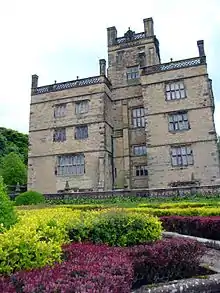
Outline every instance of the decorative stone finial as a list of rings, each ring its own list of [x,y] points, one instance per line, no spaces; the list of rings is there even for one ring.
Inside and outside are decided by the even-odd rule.
[[[66,181],[64,190],[66,191],[70,189],[69,184],[69,183],[70,182]]]

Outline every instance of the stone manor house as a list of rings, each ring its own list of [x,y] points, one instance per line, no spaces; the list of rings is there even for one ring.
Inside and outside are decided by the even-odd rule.
[[[45,193],[55,193],[64,189],[66,184],[74,191],[109,190],[116,188],[142,189],[151,188],[163,188],[195,184],[204,185],[214,184],[219,175],[219,161],[217,149],[217,138],[214,121],[214,100],[212,88],[212,80],[208,77],[204,44],[202,40],[197,41],[198,51],[197,57],[177,61],[172,59],[167,63],[161,63],[159,42],[154,33],[153,18],[143,19],[144,32],[136,33],[130,29],[122,37],[118,37],[116,27],[107,27],[108,60],[107,69],[105,59],[99,60],[99,74],[91,77],[42,86],[38,86],[38,75],[32,75],[32,89],[30,109],[28,179],[28,188]]]

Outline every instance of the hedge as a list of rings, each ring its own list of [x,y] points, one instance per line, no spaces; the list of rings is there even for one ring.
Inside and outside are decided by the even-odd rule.
[[[15,205],[19,206],[20,205],[34,205],[38,204],[43,203],[45,202],[45,198],[44,198],[43,194],[39,193],[35,191],[30,191],[32,190],[19,194],[15,199]]]
[[[204,253],[206,249],[204,246],[195,241],[184,239],[164,239],[153,244],[143,245],[136,246],[129,249],[129,254],[132,259],[135,274],[134,279],[138,284],[143,280],[147,283],[154,283],[181,278],[189,277],[194,275],[200,263],[200,260]]]
[[[102,214],[94,219],[90,230],[88,234],[88,240],[94,243],[104,243],[108,244],[112,246],[130,246],[146,242],[151,242],[156,240],[161,239],[162,231],[162,227],[161,222],[157,218],[143,214],[133,213],[126,213],[126,211],[120,211],[115,210]]]
[[[142,242],[157,240],[161,237],[162,227],[161,223],[158,219],[147,215],[126,213],[120,216],[123,211],[118,209],[118,221],[109,216],[109,210],[93,211],[88,211],[72,210],[68,208],[55,208],[51,209],[31,210],[17,212],[20,218],[19,222],[6,232],[0,235],[0,274],[9,274],[14,271],[33,268],[42,267],[46,265],[52,265],[56,262],[61,262],[61,245],[70,242],[69,235],[74,242],[90,241],[107,243],[111,245],[118,245],[123,246],[135,244]],[[119,221],[123,218],[123,221]]]
[[[196,242],[189,240],[171,239],[173,240],[162,240],[150,245],[141,245],[130,248],[122,248],[108,247],[104,245],[80,244],[72,244],[64,246],[64,261],[60,264],[56,264],[53,268],[46,267],[29,271],[22,271],[14,274],[9,278],[0,279],[0,291],[5,293],[20,292],[27,293],[72,292],[99,293],[113,293],[130,292],[143,281],[148,284],[156,282],[171,280],[191,276],[196,272],[201,257],[205,251],[204,247]],[[12,291],[12,289],[16,287],[16,291]]]
[[[162,209],[138,207],[139,208],[127,208],[126,210],[129,212],[136,212],[150,214],[154,216],[159,216],[157,217],[166,216],[175,216],[173,215],[180,216],[220,216],[220,208],[209,207],[193,208],[172,208],[166,209],[162,208]]]
[[[160,220],[162,221],[164,229],[170,232],[175,232],[188,235],[200,237],[215,240],[220,240],[220,217],[191,217],[173,216],[167,217],[161,217]]]
[[[19,222],[6,232],[0,235],[0,274],[10,274],[11,272],[23,269],[28,269],[36,267],[42,267],[46,265],[51,265],[55,262],[61,261],[61,245],[69,242],[68,233],[68,229],[83,221],[90,223],[93,217],[97,216],[97,212],[83,213],[79,211],[73,211],[70,209],[60,208],[58,209],[47,209],[18,212],[20,218]]]

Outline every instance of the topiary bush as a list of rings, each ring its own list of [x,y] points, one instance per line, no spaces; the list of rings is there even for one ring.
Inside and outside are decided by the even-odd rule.
[[[135,213],[127,213],[123,211],[111,211],[106,213],[100,214],[100,216],[94,219],[91,229],[89,233],[89,238],[88,240],[94,243],[104,243],[108,244],[112,246],[129,246],[146,242],[151,242],[157,240],[161,238],[162,230],[162,226],[160,221],[155,217],[149,216],[145,214]]]
[[[31,205],[35,204],[44,203],[45,201],[45,199],[43,195],[42,194],[35,191],[27,191],[23,193],[22,193],[15,198],[15,203],[17,206],[22,205]]]
[[[0,233],[4,232],[6,228],[7,229],[11,227],[11,226],[17,222],[17,217],[13,204],[10,200],[6,192],[6,188],[3,181],[3,179],[0,175]]]

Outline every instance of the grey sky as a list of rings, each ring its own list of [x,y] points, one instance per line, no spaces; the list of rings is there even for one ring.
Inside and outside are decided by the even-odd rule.
[[[98,74],[98,58],[107,58],[106,35],[106,27],[115,25],[118,31],[118,36],[122,36],[129,27],[137,32],[143,31],[143,18],[153,17],[156,34],[160,42],[162,62],[168,62],[171,57],[175,60],[198,56],[196,41],[200,39],[204,39],[210,78],[212,78],[216,105],[215,120],[218,133],[220,133],[220,86],[219,77],[220,59],[217,54],[220,49],[220,1],[216,0],[174,0],[123,1],[125,0],[107,2],[96,0],[91,1],[55,0],[10,0],[1,2],[0,9],[1,44],[0,49],[0,78],[1,82],[0,101],[0,126],[11,128],[24,132],[28,132],[31,74],[39,74],[39,85],[50,84],[57,80],[57,82],[75,79],[77,75],[81,78]]]

